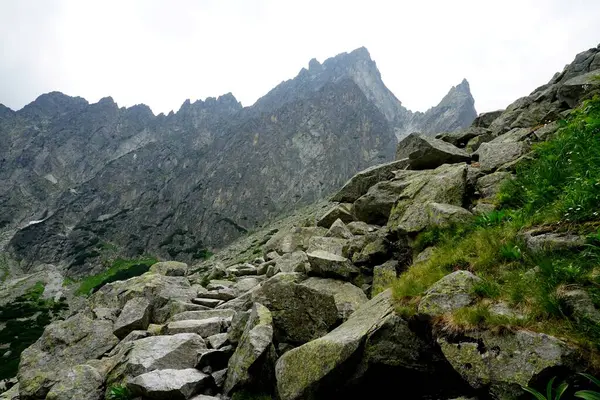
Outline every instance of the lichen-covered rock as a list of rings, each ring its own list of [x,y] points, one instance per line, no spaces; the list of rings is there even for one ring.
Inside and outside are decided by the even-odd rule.
[[[280,257],[276,262],[277,266],[281,272],[296,272],[305,273],[309,266],[308,261],[308,257],[304,251],[296,251],[291,253],[287,253]]]
[[[374,265],[388,260],[391,256],[392,245],[386,236],[387,231],[380,230],[379,231],[362,236],[357,237],[350,241],[344,249],[343,255],[351,259],[354,264],[359,265]]]
[[[309,288],[328,295],[333,296],[336,306],[338,310],[340,319],[347,320],[360,306],[368,301],[367,297],[361,289],[350,283],[332,279],[325,279],[313,277],[300,283],[300,285],[305,286]]]
[[[296,276],[290,276],[289,279],[282,273],[266,281],[260,289],[253,294],[252,300],[263,305],[269,309],[273,319],[274,335],[278,342],[301,344],[326,334],[339,320],[338,310],[333,294],[321,291],[296,283],[300,279]]]
[[[204,306],[185,301],[177,300],[168,301],[164,306],[154,311],[153,315],[151,319],[154,323],[158,324],[162,324],[168,320],[168,319],[177,314],[188,311],[195,311],[208,310],[209,308]]]
[[[485,175],[479,178],[476,183],[476,188],[479,193],[480,197],[485,198],[490,198],[495,197],[500,190],[502,186],[506,181],[511,179],[513,175],[508,172],[496,172],[491,174]]]
[[[334,237],[330,237],[314,236],[309,240],[309,244],[308,248],[306,252],[309,253],[317,251],[323,251],[335,254],[341,256],[343,253],[343,249],[348,240]]]
[[[408,158],[410,168],[415,170],[436,168],[444,164],[458,163],[471,160],[469,154],[453,145],[444,141],[427,137],[413,132],[397,144],[396,158],[398,160]]]
[[[238,279],[233,286],[233,289],[237,291],[237,293],[244,293],[252,289],[261,283],[264,280],[260,277],[246,277],[242,278],[238,278]]]
[[[337,194],[333,196],[332,201],[352,203],[367,192],[369,188],[382,181],[392,179],[394,175],[393,171],[405,169],[408,164],[408,159],[403,160],[399,160],[384,164],[374,166],[360,172],[353,176],[340,190]]]
[[[216,316],[199,320],[181,320],[168,323],[165,328],[165,333],[168,335],[183,333],[195,333],[204,338],[220,333],[225,332],[230,324],[232,317],[226,318]]]
[[[270,311],[263,305],[255,303],[251,311],[243,333],[237,348],[229,361],[227,377],[224,386],[224,391],[227,395],[237,388],[252,384],[254,380],[269,378],[260,376],[263,369],[261,365],[256,365],[266,361],[263,356],[272,347],[273,335],[272,317]]]
[[[154,336],[132,342],[130,350],[126,353],[115,368],[109,373],[108,380],[109,384],[122,382],[129,378],[137,376],[151,371],[165,369],[179,369],[194,368],[197,362],[198,355],[207,348],[203,339],[198,335],[194,333],[182,333],[173,335]]]
[[[254,275],[258,275],[257,267],[249,263],[243,264],[237,264],[226,268],[228,275],[238,277],[243,276]]]
[[[324,251],[318,250],[307,254],[309,260],[310,266],[309,274],[321,277],[339,279],[350,281],[360,273],[359,269],[350,262],[347,258]]]
[[[81,364],[88,360],[98,358],[116,346],[119,341],[113,333],[113,325],[110,321],[102,320],[93,320],[81,314],[77,314],[67,320],[55,322],[47,326],[40,339],[21,354],[18,376],[21,396],[26,399],[31,398],[44,398],[54,384],[61,380],[62,373],[66,371],[68,367]]]
[[[443,353],[454,369],[475,389],[479,389],[489,385],[492,396],[496,398],[509,399],[520,398],[524,393],[520,386],[528,386],[532,380],[545,371],[557,367],[573,368],[577,361],[574,355],[574,350],[561,340],[548,335],[521,330],[516,332],[494,333],[487,331],[469,334],[455,340],[451,338],[439,338],[438,342]]]
[[[225,302],[222,300],[214,299],[199,297],[192,299],[192,303],[203,306],[209,308],[214,308],[223,304]]]
[[[347,223],[347,227],[352,234],[355,235],[365,235],[369,233],[374,232],[378,229],[378,227],[373,225],[370,225],[362,221],[355,221],[348,224]]]
[[[239,342],[243,333],[251,311],[238,311],[234,316],[231,323],[231,327],[227,333],[229,342],[235,345]]]
[[[344,239],[351,239],[353,236],[352,232],[348,228],[341,219],[337,219],[331,226],[327,232],[325,236],[328,237],[332,237]]]
[[[340,219],[342,222],[347,223],[354,221],[355,219],[352,212],[352,203],[341,203],[336,205],[327,211],[317,222],[317,226],[329,229],[336,220]]]
[[[128,301],[123,308],[114,326],[114,334],[121,339],[128,335],[131,332],[135,330],[146,330],[150,322],[150,318],[151,306],[149,301],[145,298],[140,297],[138,298],[134,298]]]
[[[71,368],[61,376],[60,382],[54,385],[45,398],[48,400],[101,400],[103,397],[103,388],[105,377],[97,370],[91,366],[83,364],[75,366]]]
[[[0,393],[0,400],[20,400],[19,389],[19,385],[18,383],[12,387],[8,390],[6,392]]]
[[[428,289],[419,303],[418,308],[418,313],[434,316],[441,315],[472,304],[475,300],[477,296],[473,293],[473,289],[476,283],[481,282],[481,279],[467,271],[455,271],[439,280]]]
[[[196,320],[202,320],[215,317],[227,318],[231,318],[235,315],[235,311],[228,309],[213,309],[211,310],[187,311],[177,314],[170,318],[170,321]]]
[[[219,333],[214,335],[213,335],[206,338],[210,346],[210,348],[214,349],[218,349],[228,344],[229,344],[228,335],[228,333]]]
[[[533,230],[522,233],[527,247],[530,251],[535,252],[570,250],[581,248],[585,245],[586,241],[585,237],[574,234],[566,233],[545,232],[537,230]]]
[[[563,300],[572,316],[577,322],[585,322],[595,324],[600,326],[600,310],[597,309],[588,293],[582,289],[572,289],[564,291],[560,294],[561,299]]]
[[[395,260],[389,260],[383,264],[374,267],[373,272],[373,280],[371,292],[371,296],[375,296],[392,286],[397,277],[397,270],[398,262]]]
[[[462,224],[467,223],[473,219],[473,214],[467,210],[461,207],[453,205],[432,202],[427,204],[428,221],[427,224],[428,227],[446,227],[455,224]]]
[[[391,210],[409,185],[425,174],[413,171],[405,171],[407,174],[407,179],[381,182],[370,188],[367,193],[356,200],[354,204],[355,215],[359,220],[370,224],[385,225],[390,215]]]
[[[142,374],[130,380],[127,384],[128,388],[134,396],[143,396],[144,399],[155,400],[187,400],[209,385],[212,380],[210,376],[199,371],[193,368],[185,369],[169,369],[157,370]]]
[[[529,145],[523,142],[508,142],[490,143],[483,143],[477,151],[481,170],[487,173],[495,171],[502,166],[518,159],[528,151]]]
[[[186,263],[174,261],[157,262],[151,266],[149,272],[154,273],[160,274],[168,276],[187,276],[188,266]]]
[[[364,342],[366,337],[374,330],[377,325],[393,312],[393,307],[391,303],[391,291],[386,291],[369,301],[361,307],[344,323],[326,335],[287,352],[280,357],[275,368],[278,395],[281,400],[293,400],[314,397],[319,391],[320,387],[331,383],[325,379],[336,371],[341,371],[346,362],[356,353]],[[343,381],[343,377],[339,377],[334,384]]]
[[[280,254],[289,253],[300,250],[305,251],[308,247],[310,238],[313,236],[321,236],[325,234],[327,230],[321,227],[298,227],[290,230],[284,230],[279,232],[270,238],[264,246],[263,249],[264,252],[276,251]]]

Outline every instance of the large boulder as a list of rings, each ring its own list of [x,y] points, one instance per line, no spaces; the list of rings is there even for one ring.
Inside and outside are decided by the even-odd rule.
[[[211,384],[212,378],[208,375],[203,373],[193,368],[186,369],[173,369],[157,370],[145,373],[130,380],[127,385],[133,396],[143,396],[144,399],[153,400],[185,400],[189,399],[206,387]]]
[[[332,237],[344,239],[350,239],[353,237],[353,233],[351,232],[341,219],[337,219],[331,226],[327,232],[325,236],[328,237]]]
[[[283,230],[277,233],[269,239],[262,249],[266,253],[273,251],[275,251],[280,254],[289,253],[300,250],[305,251],[308,247],[310,238],[313,236],[321,236],[325,234],[327,230],[321,227],[297,227],[290,230]]]
[[[419,303],[418,308],[419,313],[432,316],[441,315],[467,306],[473,303],[476,299],[474,292],[474,288],[476,284],[482,281],[480,278],[467,271],[460,270],[447,275],[431,286],[425,293]]]
[[[346,224],[355,220],[352,209],[352,204],[348,203],[341,203],[334,206],[325,213],[317,222],[317,226],[326,228],[330,228],[333,223],[339,219]]]
[[[549,232],[542,230],[534,230],[525,231],[522,236],[528,249],[532,252],[536,253],[543,252],[561,251],[572,250],[576,250],[584,247],[586,243],[586,238],[577,234],[565,233]]]
[[[62,380],[63,375],[69,367],[81,364],[88,360],[98,358],[116,346],[119,341],[113,333],[113,323],[105,320],[93,320],[81,314],[77,314],[66,320],[55,322],[47,326],[42,335],[37,342],[22,352],[19,368],[18,377],[20,385],[20,394],[24,399],[37,398],[44,398],[54,384]]]
[[[504,142],[494,143],[490,142],[488,143],[483,143],[477,151],[481,170],[486,173],[492,172],[504,165],[515,161],[525,154],[529,149],[530,146],[526,143],[522,142]]]
[[[174,261],[167,261],[163,262],[159,262],[154,264],[150,267],[150,272],[164,275],[169,276],[185,276],[188,270],[188,266],[186,263]]]
[[[337,385],[345,378],[338,376],[335,382],[329,382],[327,378],[344,369],[348,362],[352,362],[351,358],[358,352],[368,335],[389,315],[393,313],[393,308],[390,291],[386,291],[369,301],[360,308],[344,323],[326,335],[287,352],[280,357],[275,368],[278,395],[281,400],[292,400],[316,397],[320,389],[332,384]]]
[[[388,232],[382,229],[374,233],[370,233],[363,236],[356,237],[349,241],[347,245],[345,246],[343,255],[351,259],[354,264],[359,265],[366,265],[371,266],[388,260],[391,256],[392,244],[386,236]]]
[[[492,198],[496,196],[500,191],[503,184],[512,178],[513,175],[509,172],[495,172],[481,177],[477,179],[476,184],[476,188],[481,198]]]
[[[324,251],[335,254],[341,256],[343,253],[343,249],[346,244],[348,240],[334,237],[330,237],[314,236],[309,241],[309,245],[306,253],[311,253],[317,251]]]
[[[406,186],[390,214],[388,224],[393,231],[408,233],[418,232],[426,228],[430,222],[428,207],[429,203],[438,203],[461,206],[464,198],[466,187],[466,177],[467,169],[465,164],[456,164],[452,165],[444,165],[432,171],[424,173],[408,182]]]
[[[167,335],[171,335],[181,333],[195,333],[204,338],[220,333],[225,332],[231,323],[231,317],[225,318],[216,316],[200,320],[182,320],[170,322],[166,325],[165,332]]]
[[[45,400],[98,400],[102,399],[104,393],[103,389],[105,377],[95,368],[89,365],[76,365],[71,368],[62,375],[60,382],[54,385],[47,395]]]
[[[444,164],[449,164],[470,161],[471,157],[467,152],[451,144],[438,139],[430,138],[413,132],[397,144],[396,158],[398,160],[408,158],[410,168],[415,170],[436,168]]]
[[[560,293],[560,297],[564,303],[571,317],[580,323],[590,323],[597,326],[600,326],[600,310],[595,305],[587,291],[581,289],[573,288],[575,289],[565,290]]]
[[[570,348],[566,343],[554,337],[539,333],[519,330],[515,332],[494,333],[489,331],[468,333],[458,338],[446,337],[439,338],[438,342],[445,357],[456,371],[475,389],[480,389],[488,386],[493,398],[510,399],[516,399],[523,395],[522,386],[529,386],[531,382],[546,371],[559,367],[572,368],[577,365],[574,349]]]
[[[378,294],[391,287],[395,281],[397,277],[397,272],[398,262],[395,260],[389,260],[383,264],[374,267],[373,272],[373,280],[371,293],[373,297]]]
[[[340,319],[347,320],[360,306],[368,301],[367,297],[361,289],[350,283],[332,279],[325,279],[312,277],[300,283],[301,285],[333,297],[339,314]]]
[[[325,251],[318,250],[307,254],[309,260],[310,266],[309,274],[312,275],[327,278],[342,279],[340,280],[350,281],[359,274],[360,270],[350,262],[350,260],[342,256]]]
[[[138,298],[133,298],[126,303],[117,320],[114,327],[114,334],[121,339],[128,335],[131,332],[135,330],[146,330],[150,322],[150,318],[151,306],[149,301],[146,298],[140,297]]]
[[[261,304],[255,303],[253,306],[240,341],[234,353],[230,359],[227,376],[224,386],[224,391],[227,395],[235,389],[256,384],[264,380],[268,381],[270,377],[268,371],[270,368],[268,364],[268,356],[273,347],[272,343],[273,339],[273,320],[271,314],[267,308]]]
[[[353,176],[342,188],[337,194],[333,196],[332,201],[350,203],[355,202],[358,198],[367,193],[370,187],[371,187],[379,182],[392,179],[396,170],[402,170],[406,168],[408,164],[408,159],[403,160],[399,160],[384,164],[374,166],[360,172]]]
[[[479,137],[483,135],[487,135],[489,131],[487,129],[480,127],[471,127],[464,130],[454,132],[438,134],[436,138],[460,148],[465,148],[470,140],[474,138]]]
[[[428,219],[427,226],[446,227],[451,225],[467,223],[473,219],[473,214],[467,210],[461,207],[453,205],[432,202],[427,204],[427,209]]]
[[[308,257],[304,251],[296,251],[294,252],[285,254],[276,260],[276,265],[278,269],[282,272],[299,272],[303,273],[306,272],[309,266],[308,261]]]
[[[269,309],[272,316],[275,336],[278,342],[301,344],[324,335],[339,321],[338,309],[333,295],[298,283],[297,277],[286,274],[279,274],[267,280],[259,290],[253,293],[252,300],[263,305]]]

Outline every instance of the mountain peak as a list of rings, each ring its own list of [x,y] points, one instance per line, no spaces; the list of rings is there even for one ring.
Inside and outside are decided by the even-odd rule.
[[[50,117],[67,113],[68,112],[84,108],[89,104],[86,100],[80,97],[72,97],[57,91],[53,91],[39,96],[35,100],[24,107],[18,112],[24,115],[35,116],[42,117],[40,116]]]

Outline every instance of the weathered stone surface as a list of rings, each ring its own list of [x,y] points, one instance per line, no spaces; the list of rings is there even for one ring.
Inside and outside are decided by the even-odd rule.
[[[231,321],[231,317],[227,318],[219,317],[211,317],[200,320],[181,320],[168,323],[165,329],[166,334],[171,335],[182,333],[195,333],[204,338],[220,333],[225,332]]]
[[[188,271],[188,266],[186,263],[174,261],[157,262],[151,266],[149,272],[156,273],[168,276],[186,276]]]
[[[91,366],[87,365],[78,365],[71,368],[61,376],[60,382],[54,385],[45,398],[48,400],[99,400],[103,398],[103,387],[105,378],[101,373]]]
[[[319,226],[328,229],[336,220],[340,219],[342,222],[347,223],[351,222],[355,220],[352,209],[352,203],[341,203],[334,206],[325,213],[317,222],[317,226]]]
[[[221,398],[212,396],[204,395],[197,395],[199,396],[195,396],[189,400],[221,400]],[[214,379],[214,375],[213,373],[213,377]]]
[[[118,339],[113,333],[113,325],[110,321],[102,320],[92,320],[81,314],[76,315],[64,321],[58,321],[48,325],[39,340],[22,353],[18,376],[21,396],[25,398],[44,398],[54,384],[60,380],[61,375],[68,367],[80,364],[92,359],[98,358],[118,344]]]
[[[300,250],[305,251],[308,247],[310,238],[313,236],[325,235],[327,229],[320,227],[300,227],[298,228],[294,228],[290,230],[281,231],[276,234],[264,245],[263,250],[265,252],[276,251],[280,254],[289,253]]]
[[[208,307],[179,300],[175,300],[171,301],[168,301],[166,305],[157,310],[155,310],[152,318],[153,322],[158,324],[162,324],[174,315],[184,312],[189,311],[195,311],[208,310]]]
[[[134,378],[128,382],[127,386],[134,396],[143,396],[143,398],[151,400],[186,400],[199,392],[211,382],[212,378],[208,375],[201,372],[193,368],[185,369],[169,369],[157,370],[145,373]]]
[[[474,302],[476,297],[473,291],[474,285],[482,280],[468,271],[455,271],[439,280],[427,290],[419,303],[418,309],[419,313],[435,316],[450,312],[460,308],[466,307]]]
[[[262,369],[259,364],[264,361],[262,356],[272,347],[273,335],[272,316],[268,309],[261,304],[255,303],[253,307],[247,322],[242,336],[235,352],[229,361],[228,373],[224,386],[224,391],[227,395],[235,389],[249,384],[254,380],[268,378],[266,377],[259,377]]]
[[[398,262],[394,260],[389,260],[383,264],[374,267],[373,272],[373,279],[371,295],[375,296],[392,286],[397,277],[397,270]]]
[[[364,342],[365,338],[374,330],[377,325],[393,312],[393,307],[391,303],[391,291],[386,291],[371,300],[360,308],[344,323],[326,335],[287,352],[278,359],[275,369],[278,394],[281,400],[292,400],[306,398],[310,398],[318,393],[321,385],[332,384],[326,381],[326,377],[343,368],[345,362],[352,357]],[[340,380],[336,380],[335,384],[339,384]]]
[[[222,389],[224,385],[226,378],[228,369],[227,368],[217,371],[215,371],[211,374],[214,380],[215,386],[216,387],[220,389]]]
[[[304,343],[326,334],[339,320],[338,310],[333,294],[317,290],[297,283],[299,277],[282,273],[266,281],[260,289],[253,294],[253,301],[262,304],[270,310],[273,319],[274,335],[278,342],[282,342],[298,344]]]
[[[369,300],[361,289],[350,283],[332,279],[325,279],[312,277],[299,284],[328,295],[333,296],[337,308],[341,319],[346,320],[363,304]]]
[[[472,126],[476,127],[487,128],[491,125],[493,121],[499,117],[504,111],[505,110],[497,110],[495,111],[487,112],[479,114],[475,119],[472,124]]]
[[[247,263],[245,264],[239,264],[226,268],[227,273],[234,276],[239,277],[239,276],[256,275],[258,274],[257,267],[251,264]]]
[[[496,196],[499,192],[502,186],[506,181],[511,179],[513,175],[508,172],[496,172],[491,174],[485,175],[478,179],[476,183],[476,188],[479,193],[480,197],[485,198],[491,198]]]
[[[229,344],[228,335],[228,333],[220,333],[213,335],[206,338],[206,339],[210,345],[210,347],[214,349],[218,349],[228,344]]]
[[[423,173],[409,182],[401,194],[402,198],[396,203],[389,217],[388,226],[394,231],[411,233],[423,230],[429,224],[428,203],[443,203],[461,207],[466,188],[466,175],[467,169],[465,164],[457,164],[455,165],[444,165],[434,170]]]
[[[443,141],[451,144],[459,148],[465,148],[470,140],[474,138],[479,137],[483,135],[487,135],[489,131],[487,129],[480,127],[471,127],[464,130],[453,132],[448,133],[444,133],[436,135],[436,139],[439,139]]]
[[[210,318],[219,317],[227,319],[227,318],[231,318],[235,315],[235,311],[227,309],[214,309],[212,310],[188,311],[177,314],[170,318],[170,321],[196,320],[202,320]]]
[[[416,179],[422,174],[418,172],[410,171],[409,175],[406,180],[384,181],[379,183],[370,188],[366,194],[357,199],[354,205],[355,214],[358,219],[369,224],[385,225],[387,223],[391,210],[400,198],[401,195],[412,182],[410,178]]]
[[[262,282],[262,279],[255,277],[246,277],[242,278],[239,278],[232,287],[239,293],[244,293],[252,289],[258,285]]]
[[[243,333],[251,311],[237,311],[232,320],[231,327],[228,332],[228,338],[229,342],[235,345],[239,342]]]
[[[496,334],[488,331],[480,333],[473,333],[462,339],[440,338],[438,342],[444,355],[453,367],[472,387],[478,389],[490,384],[490,391],[495,398],[515,399],[524,394],[520,386],[527,386],[533,378],[549,368],[562,366],[573,367],[576,363],[573,350],[560,340],[554,337],[543,334],[526,331],[517,331],[513,333]]]
[[[281,272],[296,272],[305,273],[309,266],[308,261],[308,257],[304,251],[296,251],[292,253],[287,253],[281,257],[277,261],[277,266]]]
[[[473,214],[467,210],[461,207],[453,205],[432,202],[427,204],[428,218],[427,226],[431,226],[446,227],[453,224],[460,224],[467,223],[473,219]]]
[[[486,173],[494,171],[503,165],[516,160],[527,152],[529,145],[523,142],[490,143],[483,143],[477,151],[481,170]]]
[[[132,342],[131,349],[110,373],[108,379],[108,383],[121,382],[128,378],[135,377],[148,372],[165,369],[183,369],[195,367],[199,354],[207,349],[203,339],[198,335],[194,333],[181,333],[181,334],[158,336],[154,336]]]
[[[435,248],[433,247],[428,247],[422,251],[415,257],[414,262],[415,264],[425,262],[429,260],[433,254]]]
[[[471,160],[469,154],[453,145],[444,141],[427,137],[416,133],[412,133],[398,143],[396,154],[396,160],[408,158],[410,168],[415,170],[436,168],[444,164],[458,163]]]
[[[191,301],[195,304],[210,308],[214,308],[224,303],[222,300],[215,299],[201,298],[195,298]]]
[[[15,385],[7,391],[0,394],[0,400],[20,400],[19,391],[19,385],[18,383]]]
[[[532,230],[523,233],[523,237],[525,241],[527,248],[533,252],[551,251],[572,250],[581,248],[585,245],[586,241],[585,237],[574,234],[564,233],[557,233],[551,232],[545,233],[542,231]]]
[[[393,178],[393,171],[405,169],[408,165],[408,160],[399,160],[388,163],[374,166],[358,173],[349,180],[336,195],[333,196],[332,201],[352,203],[367,192],[369,188],[380,182]]]
[[[150,318],[151,306],[149,301],[145,298],[139,297],[140,298],[135,298],[128,301],[123,308],[114,326],[114,334],[121,339],[128,335],[131,332],[135,330],[146,330],[150,322]]]
[[[370,225],[362,221],[355,221],[348,224],[347,227],[353,235],[365,235],[369,233],[374,232],[378,229],[378,227],[373,225]]]
[[[579,322],[585,322],[600,325],[600,310],[597,309],[589,295],[584,289],[572,289],[560,293],[560,297],[565,303],[571,314],[572,318]]]
[[[347,245],[344,248],[343,255],[351,259],[354,264],[371,266],[380,263],[384,262],[390,258],[392,246],[390,242],[386,237],[386,233],[383,229],[374,233],[370,233],[363,236],[356,237],[349,241]]]
[[[358,268],[353,265],[347,258],[331,253],[324,251],[318,250],[307,254],[309,260],[310,266],[309,274],[327,278],[341,279],[348,281],[352,280],[359,272]]]
[[[341,219],[337,219],[331,226],[327,232],[325,236],[328,237],[332,237],[345,239],[349,239],[353,237],[352,233],[346,226]]]
[[[116,321],[121,310],[117,308],[116,308],[97,307],[99,308],[95,308],[91,311],[95,314],[95,319],[102,319],[110,321],[114,323]]]
[[[324,251],[338,255],[342,256],[344,246],[348,240],[332,237],[315,236],[310,239],[308,248],[306,252],[308,253],[318,251]]]
[[[199,293],[198,297],[209,299],[214,299],[218,300],[227,301],[237,297],[238,292],[234,289],[228,288],[224,288],[222,289],[212,290],[207,292]]]

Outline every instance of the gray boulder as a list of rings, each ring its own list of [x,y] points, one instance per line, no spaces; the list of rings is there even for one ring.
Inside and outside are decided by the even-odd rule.
[[[389,260],[383,264],[374,267],[373,272],[373,280],[371,292],[371,296],[375,296],[392,286],[397,277],[397,270],[398,262],[394,260]]]
[[[491,198],[496,196],[499,192],[503,184],[508,180],[512,179],[513,175],[508,172],[496,172],[480,177],[476,182],[476,188],[481,198]]]
[[[188,266],[186,263],[174,261],[166,261],[164,262],[160,262],[153,264],[150,268],[150,272],[164,275],[169,276],[187,276]]]
[[[220,333],[213,335],[206,338],[206,339],[210,345],[210,348],[214,349],[218,349],[228,344],[229,344],[228,335],[228,333]]]
[[[473,214],[467,210],[461,207],[453,205],[432,202],[427,204],[428,218],[428,226],[446,227],[450,225],[467,223],[473,219]]]
[[[595,324],[600,326],[600,310],[597,309],[588,293],[582,289],[571,289],[560,293],[560,296],[566,305],[573,319],[579,322],[585,322]]]
[[[325,236],[328,237],[332,237],[344,239],[351,239],[353,236],[352,232],[348,228],[341,219],[337,219],[331,226],[327,232]]]
[[[285,254],[276,261],[277,266],[281,272],[296,272],[305,273],[309,266],[308,261],[308,257],[304,251],[296,251],[294,252]]]
[[[453,132],[448,133],[444,133],[436,135],[436,139],[439,139],[443,141],[451,144],[459,148],[465,148],[471,139],[485,135],[487,135],[489,131],[487,129],[480,127],[471,127],[464,130]]]
[[[196,320],[202,320],[215,317],[228,318],[232,318],[235,313],[233,310],[225,309],[214,309],[212,310],[188,311],[177,314],[170,318],[170,321]]]
[[[309,260],[310,266],[309,274],[325,278],[342,279],[340,280],[350,281],[360,273],[359,269],[351,263],[349,259],[335,254],[320,250],[315,251],[307,254]]]
[[[312,277],[300,283],[301,285],[333,297],[341,320],[347,320],[360,306],[368,301],[367,297],[361,289],[350,283],[332,279],[325,279]]]
[[[436,168],[444,164],[449,164],[470,161],[471,158],[467,152],[449,143],[440,140],[427,137],[416,133],[412,133],[398,143],[396,154],[396,160],[408,158],[410,168],[415,170]]]
[[[418,172],[410,171],[409,175],[404,180],[385,181],[377,184],[370,188],[366,194],[357,199],[354,205],[355,215],[359,220],[370,224],[385,225],[387,222],[393,207],[398,201],[402,194],[411,183],[423,174]]]
[[[219,317],[213,317],[200,320],[183,320],[171,322],[166,325],[165,332],[168,335],[172,335],[182,333],[195,333],[204,338],[220,333],[225,332],[231,323],[231,317],[227,318]]]
[[[480,167],[482,171],[487,173],[492,172],[505,165],[518,159],[528,151],[530,146],[526,143],[522,142],[517,142],[491,143],[483,143],[476,152],[478,156]]]
[[[192,299],[192,303],[203,306],[209,308],[214,308],[224,303],[224,301],[222,300],[199,297],[197,298]]]
[[[482,280],[468,271],[455,271],[439,280],[428,289],[420,301],[418,307],[418,312],[422,314],[433,316],[441,315],[467,306],[471,304],[476,300],[476,296],[473,292],[474,285]]]
[[[150,322],[150,318],[151,306],[149,301],[145,298],[140,297],[129,300],[125,305],[114,326],[114,334],[121,339],[128,335],[131,332],[135,330],[146,330]]]
[[[334,237],[329,237],[315,236],[310,239],[308,248],[306,252],[309,253],[317,251],[324,251],[338,255],[342,256],[344,247],[347,243],[348,240]]]
[[[272,251],[276,251],[280,254],[289,253],[300,250],[304,251],[308,248],[309,240],[312,236],[324,235],[326,233],[326,229],[321,227],[297,227],[290,230],[284,230],[279,232],[270,238],[264,246],[262,250],[266,253]]]
[[[586,243],[585,237],[574,234],[566,233],[562,233],[546,232],[538,230],[531,230],[523,233],[523,238],[528,249],[533,252],[543,252],[569,250],[573,250],[584,247]]]
[[[334,206],[325,213],[317,222],[317,226],[325,228],[330,228],[333,223],[339,219],[346,224],[355,220],[352,210],[352,203],[341,203]]]
[[[369,188],[381,181],[392,179],[394,175],[393,171],[405,169],[408,165],[408,160],[398,160],[392,162],[371,167],[354,175],[342,188],[337,194],[333,196],[332,201],[352,203],[367,192]]]
[[[157,370],[142,374],[130,380],[127,385],[129,389],[134,396],[143,396],[144,399],[155,400],[187,400],[211,384],[212,377],[193,368],[185,369],[171,369]]]
[[[370,225],[362,221],[355,221],[348,224],[347,225],[348,230],[354,235],[365,235],[369,233],[374,232],[378,229],[378,227],[373,225]]]
[[[242,336],[236,350],[230,359],[228,365],[228,371],[226,380],[224,384],[224,391],[227,395],[237,388],[252,384],[256,380],[267,378],[269,377],[260,376],[263,369],[260,363],[265,361],[263,356],[272,348],[273,335],[272,316],[268,309],[261,304],[255,303],[250,314]]]
[[[98,400],[102,399],[104,393],[103,389],[105,377],[96,369],[89,365],[78,365],[71,368],[62,375],[60,382],[54,385],[45,398],[48,400]]]

